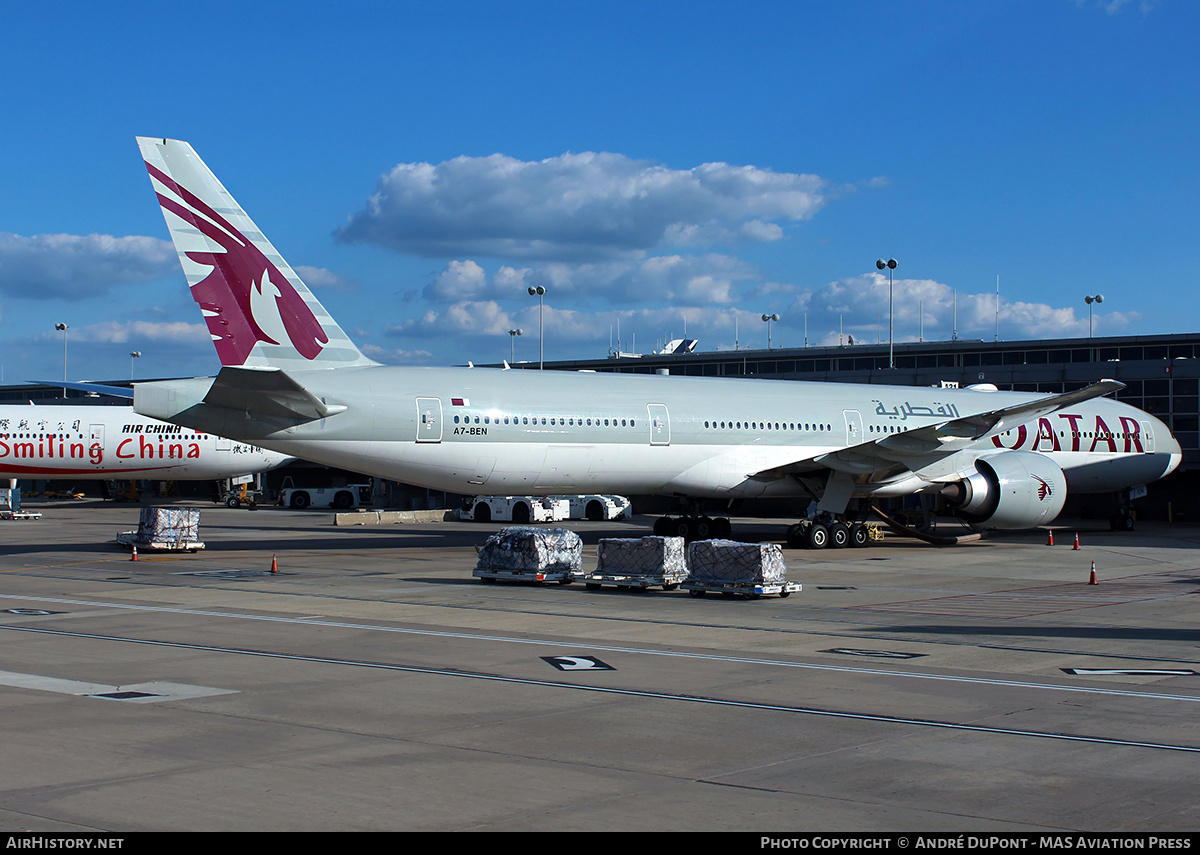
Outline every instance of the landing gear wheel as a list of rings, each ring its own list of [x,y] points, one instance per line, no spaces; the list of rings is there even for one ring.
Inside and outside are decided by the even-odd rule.
[[[1110,517],[1110,531],[1132,531],[1134,528],[1134,519],[1128,514],[1119,512]]]
[[[838,522],[829,526],[829,545],[834,548],[844,548],[849,543],[849,529],[845,524]]]
[[[815,523],[809,527],[807,534],[807,544],[809,548],[816,549],[823,549],[829,544],[829,531],[823,524]]]
[[[869,542],[869,532],[866,526],[859,524],[855,524],[850,527],[849,538],[849,546],[859,548],[867,546]]]
[[[715,523],[712,518],[706,516],[694,521],[694,538],[697,540],[706,540],[712,538],[714,534]]]
[[[792,548],[803,548],[807,546],[807,537],[806,524],[802,523],[795,523],[788,527],[786,535],[786,541],[788,546]]]

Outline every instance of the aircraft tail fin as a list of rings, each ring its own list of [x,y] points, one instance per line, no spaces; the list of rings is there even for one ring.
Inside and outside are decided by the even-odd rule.
[[[187,142],[139,136],[138,143],[193,297],[202,311],[222,365],[304,370],[377,364],[360,352],[302,281]]]

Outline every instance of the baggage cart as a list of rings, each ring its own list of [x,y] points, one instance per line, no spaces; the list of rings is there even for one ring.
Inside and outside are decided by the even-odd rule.
[[[692,596],[702,597],[709,593],[718,593],[726,597],[738,597],[752,599],[767,595],[775,595],[784,598],[803,589],[801,584],[787,581],[781,546],[777,544],[746,544],[725,540],[712,540],[693,542],[688,548],[688,561],[691,577],[682,585]]]
[[[638,590],[660,586],[667,591],[675,590],[689,576],[684,553],[684,539],[676,537],[648,536],[638,539],[601,538],[597,551],[597,569],[582,578],[588,590],[596,590],[607,584]]]
[[[478,549],[478,561],[472,575],[485,583],[497,581],[556,582],[563,585],[571,583],[582,572],[582,542],[578,535],[568,529],[556,528],[545,529],[519,526],[505,528],[488,538],[484,545]]]
[[[117,543],[130,549],[137,548],[154,551],[181,551],[194,552],[204,549],[204,543],[199,540],[199,511],[191,508],[142,508],[140,515],[138,530],[118,533],[116,537]]]
[[[689,579],[681,584],[693,597],[704,597],[707,593],[719,594],[728,598],[756,599],[765,595],[776,595],[785,599],[792,593],[802,590],[802,584],[791,582],[765,583],[705,580]]]

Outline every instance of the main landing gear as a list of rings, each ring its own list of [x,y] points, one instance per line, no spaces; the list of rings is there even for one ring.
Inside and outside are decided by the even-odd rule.
[[[802,520],[788,527],[786,538],[789,547],[819,549],[829,548],[864,547],[870,543],[870,534],[866,525],[858,521],[849,523],[833,518],[826,517],[813,520]]]
[[[661,517],[655,521],[653,531],[656,536],[682,537],[687,541],[730,538],[731,533],[731,524],[728,518],[703,516],[684,515],[676,517]]]
[[[1115,495],[1118,508],[1111,517],[1109,523],[1111,531],[1132,531],[1134,527],[1134,519],[1132,511],[1133,490],[1118,491]],[[1144,494],[1144,487],[1140,493]]]
[[[698,500],[680,496],[680,505],[681,513],[677,516],[664,516],[655,521],[653,531],[656,536],[673,537],[682,537],[689,542],[698,540],[727,539],[731,536],[731,524],[727,517],[713,517],[701,513],[702,504]]]

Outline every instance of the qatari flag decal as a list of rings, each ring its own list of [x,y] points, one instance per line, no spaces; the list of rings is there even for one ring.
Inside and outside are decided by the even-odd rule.
[[[456,397],[451,399],[452,406],[459,407],[466,407],[470,406],[469,399]]]

